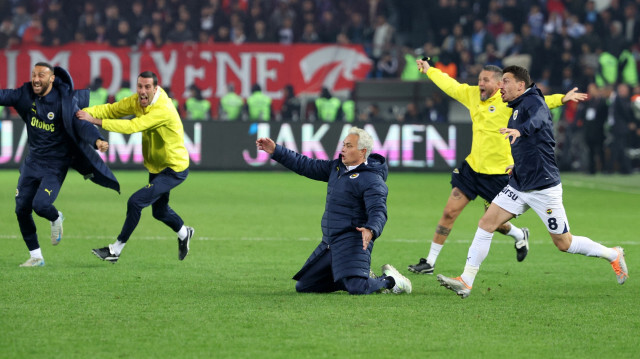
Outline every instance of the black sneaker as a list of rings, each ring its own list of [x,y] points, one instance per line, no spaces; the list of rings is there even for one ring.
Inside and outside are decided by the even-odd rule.
[[[97,249],[92,249],[92,253],[102,260],[108,261],[112,263],[116,263],[118,261],[119,255],[114,254],[114,253],[111,249],[111,244],[107,247],[105,247]]]
[[[524,235],[524,239],[517,242],[516,242],[514,246],[516,250],[517,257],[517,261],[519,262],[523,261],[526,257],[528,253],[529,249],[529,245],[528,240],[529,236],[529,232],[528,228],[524,227],[520,229],[523,231]]]
[[[182,241],[179,237],[178,239],[179,255],[179,260],[183,260],[187,255],[189,252],[189,246],[190,240],[192,237],[194,233],[194,229],[191,227],[186,226],[187,232],[187,237],[183,240]]]
[[[419,274],[426,274],[433,275],[434,270],[435,266],[432,266],[428,263],[427,262],[425,258],[421,258],[418,264],[408,266],[408,270],[411,272]]]

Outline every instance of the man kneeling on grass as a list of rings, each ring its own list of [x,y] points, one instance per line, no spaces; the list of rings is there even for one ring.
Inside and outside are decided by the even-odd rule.
[[[380,236],[387,219],[386,203],[388,191],[385,181],[389,172],[384,156],[371,153],[373,142],[372,137],[364,130],[352,127],[344,140],[340,156],[335,160],[322,160],[312,159],[276,144],[270,138],[261,138],[256,141],[257,148],[270,154],[273,159],[294,172],[315,180],[328,182],[325,211],[321,223],[323,235],[322,240],[301,269],[292,279],[297,280],[296,291],[303,292],[325,293],[343,290],[353,294],[368,294],[390,290],[394,293],[411,293],[412,289],[411,282],[388,263],[382,267],[383,276],[377,278],[370,270],[371,254],[375,239]]]

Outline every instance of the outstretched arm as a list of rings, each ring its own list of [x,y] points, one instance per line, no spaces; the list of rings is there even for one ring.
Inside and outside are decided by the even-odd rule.
[[[81,120],[86,121],[95,125],[102,126],[102,121],[101,119],[97,119],[95,118],[87,112],[83,110],[80,110],[76,112],[76,116]]]
[[[577,87],[575,87],[566,93],[562,99],[562,103],[565,104],[569,102],[570,101],[576,102],[580,102],[586,100],[589,96],[585,93],[579,93]]]

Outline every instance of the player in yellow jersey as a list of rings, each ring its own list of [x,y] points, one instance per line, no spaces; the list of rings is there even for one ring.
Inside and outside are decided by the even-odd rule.
[[[451,180],[452,190],[436,229],[427,258],[421,258],[418,264],[408,266],[409,271],[421,274],[433,274],[436,260],[458,216],[469,202],[479,196],[485,200],[485,212],[492,200],[508,183],[509,175],[506,169],[513,165],[510,144],[498,130],[506,126],[513,111],[500,98],[499,87],[502,77],[502,69],[496,66],[486,65],[480,73],[477,87],[459,83],[438,69],[429,65],[428,61],[418,59],[416,62],[420,71],[425,74],[443,91],[466,107],[470,113],[473,134],[471,152],[458,168],[454,169]],[[528,242],[529,232],[527,228],[519,228],[508,222],[500,226],[496,231],[514,238],[517,260],[522,261],[526,257],[529,247]],[[560,94],[545,96],[545,101],[550,109],[571,101],[581,101],[587,98],[586,94],[577,92],[576,87],[564,95]]]
[[[194,232],[192,227],[185,226],[181,217],[168,206],[170,191],[184,181],[188,176],[189,155],[185,146],[183,125],[175,106],[164,90],[158,86],[158,79],[155,73],[146,70],[137,77],[137,93],[112,104],[93,106],[77,112],[77,117],[102,127],[108,131],[128,134],[142,132],[142,146],[144,165],[149,172],[149,183],[129,197],[125,222],[116,242],[104,248],[93,249],[93,253],[101,259],[113,263],[117,262],[123,248],[139,222],[142,209],[151,205],[153,217],[169,226],[178,236],[178,260],[183,260],[188,253],[190,240]],[[135,116],[131,120],[121,119],[126,116]]]

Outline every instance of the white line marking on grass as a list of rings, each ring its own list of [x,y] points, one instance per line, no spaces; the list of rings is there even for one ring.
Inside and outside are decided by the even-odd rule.
[[[195,235],[191,240],[206,241],[234,241],[238,240],[243,241],[315,241],[320,242],[322,238],[297,237],[299,238],[275,237],[208,237]],[[423,239],[391,238],[380,239],[385,242],[402,243],[427,243],[427,240]],[[176,236],[149,236],[137,237],[133,236],[129,240],[175,240]],[[113,236],[65,236],[64,239],[80,239],[85,240],[89,239],[108,240],[114,240]],[[628,246],[629,245],[640,245],[640,241],[602,241],[603,244],[618,245]],[[467,240],[459,239],[455,240],[449,238],[448,243],[463,244],[471,245],[472,237]],[[493,243],[513,245],[513,240],[509,239],[492,239]],[[550,238],[547,240],[538,240],[534,241],[530,240],[530,244],[540,245],[541,244],[552,243]],[[19,239],[18,235],[12,235],[0,234],[0,239],[11,239],[9,240]]]
[[[623,193],[628,194],[640,194],[640,190],[626,187],[607,184],[596,182],[590,182],[571,180],[563,180],[562,183],[570,186],[582,188],[602,190],[606,191]]]

